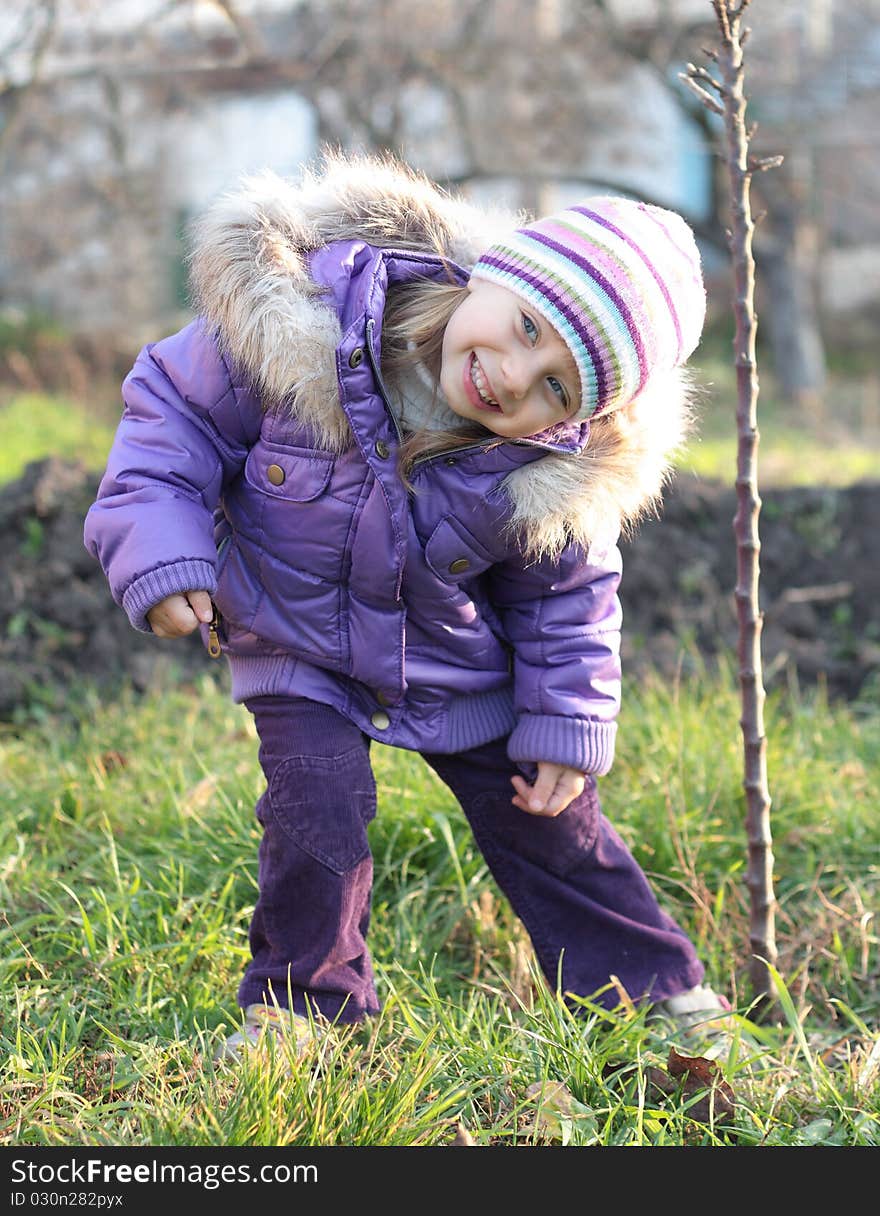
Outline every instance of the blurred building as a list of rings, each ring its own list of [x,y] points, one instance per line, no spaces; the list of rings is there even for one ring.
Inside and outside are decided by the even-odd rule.
[[[543,211],[591,188],[629,193],[682,210],[701,234],[709,269],[725,260],[716,158],[717,123],[681,85],[677,72],[713,35],[712,7],[704,0],[575,5],[564,0],[439,0],[431,6],[394,0],[310,3],[305,0],[244,0],[221,4],[122,0],[59,6],[57,24],[45,31],[22,0],[4,17],[6,90],[0,97],[2,135],[0,308],[42,312],[75,329],[123,331],[134,343],[177,323],[186,308],[184,236],[188,219],[243,174],[265,166],[290,176],[327,141],[360,148],[390,147],[439,179],[478,197]],[[791,221],[798,231],[809,221],[816,286],[829,313],[869,312],[880,302],[880,220],[876,199],[863,188],[879,174],[872,110],[880,85],[880,33],[864,17],[875,5],[816,0],[772,5],[756,1],[752,103],[770,149],[783,137],[798,208]],[[781,227],[766,234],[787,266],[800,237]]]

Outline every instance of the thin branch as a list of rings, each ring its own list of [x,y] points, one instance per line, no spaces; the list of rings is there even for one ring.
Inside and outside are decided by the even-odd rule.
[[[828,602],[847,598],[852,595],[854,589],[852,582],[840,582],[800,587],[788,587],[777,598],[774,608],[789,604]]]
[[[689,76],[685,73],[679,73],[678,76],[688,87],[702,102],[704,106],[716,114],[723,117],[725,113],[724,107],[704,89],[700,86]]]
[[[725,96],[726,92],[724,84],[716,79],[707,69],[687,63],[687,74],[688,78],[700,81],[711,87],[721,96]]]
[[[784,162],[784,156],[780,155],[775,156],[761,157],[756,157],[750,156],[748,159],[748,169],[750,173],[759,172],[778,167]]]

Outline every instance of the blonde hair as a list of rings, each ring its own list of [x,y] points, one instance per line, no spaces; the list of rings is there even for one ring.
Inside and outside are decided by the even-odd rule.
[[[398,390],[417,364],[423,364],[434,381],[434,408],[440,408],[438,394],[444,332],[452,315],[466,297],[467,287],[454,282],[420,279],[389,288],[382,328],[381,360],[383,376],[390,385]],[[472,445],[476,441],[493,435],[487,429],[473,423],[463,423],[453,429],[420,428],[405,437],[399,452],[399,468],[405,482],[416,460],[444,451]]]

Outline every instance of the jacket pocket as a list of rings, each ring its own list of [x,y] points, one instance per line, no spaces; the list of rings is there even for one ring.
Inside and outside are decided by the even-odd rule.
[[[315,449],[294,447],[263,440],[250,451],[245,464],[245,477],[248,483],[256,489],[274,498],[292,502],[304,503],[318,498],[327,488],[334,468],[335,456]]]
[[[442,581],[448,584],[458,584],[471,578],[487,569],[495,560],[492,554],[481,545],[455,517],[447,515],[440,520],[425,545],[425,559],[432,572]]]

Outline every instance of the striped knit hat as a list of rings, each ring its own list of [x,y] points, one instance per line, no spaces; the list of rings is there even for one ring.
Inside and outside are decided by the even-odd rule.
[[[698,250],[691,229],[677,213],[620,197],[597,197],[525,226],[491,247],[476,262],[471,276],[496,283],[516,293],[552,325],[569,347],[581,379],[581,406],[576,418],[585,419],[620,408],[644,391],[654,374],[681,365],[698,345],[705,314],[705,297]]]

